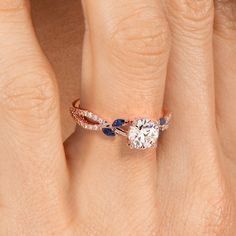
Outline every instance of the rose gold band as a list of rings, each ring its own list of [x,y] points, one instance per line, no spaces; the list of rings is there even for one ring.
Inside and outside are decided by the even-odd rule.
[[[133,141],[132,146],[135,148],[141,149],[145,149],[150,147],[154,147],[155,141],[157,141],[160,132],[165,130],[169,127],[169,123],[171,118],[171,113],[167,113],[161,112],[161,116],[157,121],[153,121],[145,118],[141,119],[130,120],[124,119],[119,119],[115,120],[112,124],[95,114],[87,110],[80,108],[80,100],[78,99],[72,103],[72,107],[70,108],[70,112],[72,116],[78,125],[85,129],[95,131],[102,130],[105,135],[109,136],[113,136],[120,135],[128,137],[129,141]],[[138,141],[139,138],[146,142],[143,144]],[[140,143],[139,147],[136,143]]]

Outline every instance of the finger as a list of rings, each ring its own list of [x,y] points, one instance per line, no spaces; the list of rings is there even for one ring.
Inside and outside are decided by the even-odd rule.
[[[214,92],[213,50],[212,39],[213,41],[213,21],[214,17],[213,1],[206,0],[200,1],[176,0],[176,1],[166,1],[166,9],[171,28],[172,38],[172,47],[168,71],[166,98],[167,105],[173,111],[174,117],[172,127],[169,132],[173,135],[168,136],[172,140],[167,139],[163,140],[171,144],[171,149],[177,148],[180,156],[182,157],[198,153],[207,151],[202,147],[214,146],[216,141],[211,139],[215,131],[215,112],[214,107],[215,103]],[[189,159],[184,161],[194,162],[196,159],[187,158]],[[164,148],[168,148],[168,145],[163,145]],[[197,137],[201,132],[201,138]],[[183,149],[181,143],[185,144]]]
[[[60,227],[66,219],[62,217],[62,203],[65,198],[63,191],[63,186],[66,186],[66,168],[60,131],[59,110],[58,97],[54,75],[37,42],[31,22],[30,17],[30,10],[28,4],[22,0],[15,1],[7,0],[0,1],[0,110],[1,114],[0,119],[0,188],[1,214],[1,235],[31,235],[32,225],[34,225],[34,234],[46,234],[52,231],[51,225],[48,222],[48,215],[53,216],[53,222],[57,225],[53,228]],[[17,222],[21,222],[21,228],[13,227]],[[15,216],[10,219],[9,216]]]
[[[213,28],[213,1],[205,0],[202,1],[176,0],[174,1],[166,1],[167,12],[172,34],[172,48],[168,70],[166,100],[167,105],[173,112],[173,121],[167,135],[160,145],[162,154],[159,159],[158,166],[158,188],[160,195],[159,200],[162,204],[160,215],[161,218],[167,218],[167,222],[173,222],[172,227],[177,230],[176,234],[182,234],[180,229],[186,229],[189,235],[193,235],[199,232],[220,233],[224,224],[219,223],[219,219],[223,219],[229,212],[229,202],[227,197],[227,191],[222,177],[223,173],[219,163],[219,153],[215,150],[219,150],[215,128],[214,93],[213,48],[212,44]],[[171,209],[170,212],[176,212],[176,214],[171,214],[166,213],[166,209]],[[185,219],[182,225],[178,223],[184,218]],[[165,195],[171,192],[175,194],[169,194],[167,199]],[[192,222],[198,222],[196,227]],[[223,209],[221,213],[216,209]],[[207,227],[210,225],[214,227],[211,228]]]
[[[118,118],[134,119],[140,117],[147,117],[156,120],[161,112],[162,106],[169,50],[169,29],[160,2],[155,0],[142,0],[98,1],[86,0],[84,5],[87,28],[85,36],[81,100],[81,106],[99,115],[110,122]],[[89,190],[95,194],[101,194],[100,198],[90,200],[90,204],[106,208],[115,202],[119,205],[126,198],[129,203],[133,195],[138,208],[131,204],[125,211],[129,214],[134,214],[143,219],[149,214],[154,215],[155,209],[155,197],[156,155],[155,150],[148,150],[141,152],[130,150],[126,144],[126,140],[121,137],[110,138],[97,133],[91,133],[80,130],[67,142],[68,155],[79,157],[81,161],[75,159],[72,166],[75,181],[82,180],[75,184],[79,192],[79,199],[84,199]],[[71,150],[70,146],[77,141],[78,149]],[[87,190],[87,186],[93,186],[93,189]],[[145,202],[146,209],[142,206],[141,202]],[[107,223],[111,220],[108,212]],[[102,201],[103,197],[112,201]],[[151,200],[147,206],[147,199]],[[87,205],[87,200],[82,204]],[[81,210],[79,214],[85,214]],[[143,214],[137,214],[140,210]],[[96,180],[96,186],[93,185]]]
[[[172,105],[177,120],[185,122],[185,126],[181,129],[188,129],[191,122],[196,123],[200,116],[202,120],[205,119],[204,130],[213,127],[212,121],[214,121],[214,93],[213,60],[212,42],[213,20],[213,5],[212,1],[188,1],[182,0],[181,3],[176,1],[169,1],[167,5],[173,40],[173,44],[170,65],[168,69],[169,84],[167,99]],[[191,132],[195,132],[194,128],[199,129],[197,125],[191,128]],[[169,98],[174,96],[175,100]],[[209,105],[209,109],[205,108]]]
[[[236,93],[235,95],[236,87],[236,83],[235,79],[236,71],[236,2],[231,0],[227,1],[221,1],[217,0],[215,3],[215,17],[214,38],[215,70],[216,92],[216,102],[217,124],[220,133],[221,139],[220,139],[228,157],[233,160],[235,160],[235,153],[236,149],[235,145],[236,139],[236,126],[235,122],[236,110]]]
[[[73,1],[66,5],[64,1],[55,1],[51,4],[43,3],[37,0],[31,0],[32,17],[38,38],[44,50],[46,51],[57,77],[58,84],[61,89],[60,94],[61,122],[62,126],[62,134],[63,140],[69,136],[73,132],[74,128],[73,122],[68,122],[71,118],[67,108],[70,106],[71,102],[78,94],[78,88],[80,81],[78,75],[81,70],[81,64],[82,46],[84,27],[83,14],[80,1]],[[66,25],[65,22],[71,22]]]
[[[95,3],[92,1],[85,1],[84,5],[87,22],[87,29],[85,37],[85,41],[83,79],[82,84],[84,88],[81,95],[81,102],[83,106],[90,108],[98,112],[105,108],[110,111],[105,114],[111,120],[125,114],[133,117],[141,114],[145,117],[156,118],[162,107],[167,62],[169,46],[168,31],[168,26],[163,14],[155,1],[151,0],[146,4],[139,0],[135,6],[132,6],[133,1],[127,2],[127,8],[122,5],[126,2],[121,1],[109,3]],[[92,65],[92,61],[91,56],[96,57],[95,65]],[[134,27],[135,19],[139,25]],[[91,90],[88,86],[94,88],[91,96]],[[97,95],[94,100],[93,94]],[[93,14],[95,8],[97,13]]]

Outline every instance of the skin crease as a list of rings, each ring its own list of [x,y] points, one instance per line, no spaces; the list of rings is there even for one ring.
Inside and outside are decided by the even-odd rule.
[[[235,142],[236,84],[234,79],[236,70],[236,5],[234,1],[210,1],[176,0],[160,1],[122,0],[98,1],[86,0],[83,4],[87,21],[82,60],[82,35],[84,31],[82,8],[77,0],[32,1],[32,16],[39,42],[53,67],[55,75],[39,47],[30,23],[28,9],[22,0],[1,0],[0,5],[0,183],[0,235],[34,236],[43,235],[155,235],[172,236],[207,235],[232,236],[236,235],[236,171]],[[62,143],[73,131],[74,125],[68,113],[71,101],[78,97],[80,83],[82,87],[81,96],[83,106],[111,120],[125,114],[130,118],[143,114],[155,118],[164,103],[174,114],[170,129],[161,138],[157,153],[153,150],[141,152],[128,150],[122,138],[111,140],[100,134],[77,129],[64,143],[65,157]],[[62,131],[60,125],[56,79],[59,86]]]

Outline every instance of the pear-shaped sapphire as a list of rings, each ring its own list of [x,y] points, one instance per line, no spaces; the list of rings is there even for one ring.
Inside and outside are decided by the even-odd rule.
[[[122,125],[126,122],[125,121],[124,119],[118,119],[114,121],[112,125],[114,127],[119,127],[124,126]]]
[[[166,122],[165,118],[161,118],[160,120],[160,124],[161,126],[166,124]]]
[[[108,136],[115,136],[116,135],[114,131],[115,130],[113,130],[110,128],[103,128],[102,130],[105,135]]]

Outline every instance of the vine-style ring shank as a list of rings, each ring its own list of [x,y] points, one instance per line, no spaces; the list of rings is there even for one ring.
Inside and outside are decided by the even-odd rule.
[[[171,113],[163,112],[158,120],[153,120],[146,118],[139,118],[132,120],[121,118],[117,119],[111,123],[107,121],[95,114],[91,112],[80,107],[80,99],[74,101],[70,110],[72,116],[78,125],[85,129],[96,131],[102,131],[106,136],[113,137],[117,135],[125,136],[128,140],[128,144],[130,148],[139,149],[144,149],[157,147],[157,142],[159,137],[161,133],[169,127],[169,123],[171,118]]]

